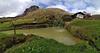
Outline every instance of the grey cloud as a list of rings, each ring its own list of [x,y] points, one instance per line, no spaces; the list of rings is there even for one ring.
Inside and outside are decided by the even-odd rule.
[[[21,14],[26,8],[32,5],[32,1],[30,0],[29,2],[27,1],[24,2],[24,0],[23,1],[22,3],[21,0],[0,0],[0,15],[1,17],[4,16],[6,17],[7,16],[5,15],[14,16],[12,15],[9,14],[16,13],[16,15],[14,15],[15,17],[17,14]]]
[[[24,10],[32,5],[40,5],[40,7],[50,8],[48,7],[52,8],[56,7],[54,8],[60,8],[64,10],[66,10],[70,12],[74,12],[83,11],[83,10],[88,11],[94,14],[100,14],[100,6],[99,2],[100,4],[100,0],[0,0],[0,17],[6,16],[4,17],[9,16],[15,16],[19,14],[23,13]]]

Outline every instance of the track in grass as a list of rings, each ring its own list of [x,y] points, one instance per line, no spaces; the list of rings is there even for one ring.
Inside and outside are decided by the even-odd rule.
[[[18,33],[31,34],[29,33],[33,34],[46,38],[50,39],[54,39],[55,40],[66,45],[74,45],[80,42],[79,41],[79,40],[75,38],[69,33],[68,32],[67,30],[62,28],[56,27],[51,27],[49,28],[45,28],[33,29],[19,30],[17,30],[17,34]],[[12,29],[11,31],[5,31],[1,33],[12,34],[13,33]]]

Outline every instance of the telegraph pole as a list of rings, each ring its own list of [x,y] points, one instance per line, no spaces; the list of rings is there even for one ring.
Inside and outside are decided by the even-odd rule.
[[[16,35],[16,27],[13,21],[14,21],[14,18],[10,18],[12,19],[11,22],[13,29],[13,33],[15,37]]]

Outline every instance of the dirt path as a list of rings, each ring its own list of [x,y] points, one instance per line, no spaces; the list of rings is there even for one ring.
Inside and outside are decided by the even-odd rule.
[[[79,40],[75,38],[69,33],[64,29],[62,28],[56,28],[58,27],[54,28],[55,27],[51,28],[45,28],[33,29],[21,30],[17,30],[17,34],[18,33],[31,34],[29,33],[34,34],[45,38],[52,39],[53,39],[57,41],[66,45],[73,45],[79,43]],[[13,34],[11,33],[13,33],[12,29],[11,31],[6,31],[1,33]]]

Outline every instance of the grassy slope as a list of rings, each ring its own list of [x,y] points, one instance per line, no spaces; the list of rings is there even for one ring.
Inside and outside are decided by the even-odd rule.
[[[76,45],[75,46],[73,45],[73,46],[67,46],[57,42],[55,40],[51,40],[51,39],[45,39],[45,38],[42,38],[37,36],[33,37],[32,39],[20,45],[18,45],[7,50],[5,53],[81,53],[82,51],[83,53],[98,53],[90,47],[87,45],[86,47],[84,47],[85,45],[84,45],[81,43],[81,44]],[[87,49],[88,47],[89,49]],[[84,43],[84,42],[83,43]]]
[[[72,21],[71,25],[77,27],[81,28],[79,29],[80,31],[81,32],[86,35],[94,41],[95,41],[96,45],[100,48],[100,20],[78,20],[80,19]]]
[[[79,27],[85,30],[87,31],[85,32],[84,30],[84,33],[92,38],[95,38],[96,36],[100,36],[99,33],[100,35],[100,20],[76,20],[72,22],[71,25]]]
[[[37,36],[33,36],[35,37],[32,37],[32,39],[22,44],[17,45],[7,50],[5,53],[80,53],[82,51],[85,53],[97,53],[97,51],[96,51],[88,45],[86,44],[88,43],[82,42],[79,44],[71,46],[67,46],[63,44],[57,42],[57,41],[49,39],[42,38]],[[0,43],[1,45],[4,40],[1,39],[3,38],[12,37],[10,36],[12,35],[8,36],[9,35],[5,36],[5,34],[1,34],[3,35],[1,36],[2,38],[1,37],[0,39],[1,43]]]
[[[23,23],[33,23],[33,22],[36,22],[36,23],[42,23],[42,22],[46,22],[48,20],[48,18],[54,18],[54,17],[52,17],[52,16],[55,16],[55,18],[61,18],[63,15],[69,15],[69,13],[66,13],[66,12],[60,9],[55,9],[55,8],[54,9],[40,9],[35,11],[28,12],[28,14],[24,16],[21,17],[17,17],[13,19],[10,18],[9,21],[6,22],[3,22],[4,21],[8,20],[8,18],[7,19],[6,18],[5,19],[1,19],[4,20],[2,21],[3,23],[0,23],[0,29],[2,31],[2,30],[9,30],[9,29],[12,29],[11,25],[12,26],[12,21],[15,25],[18,25],[18,24],[23,24]],[[50,17],[51,16],[51,17]]]

